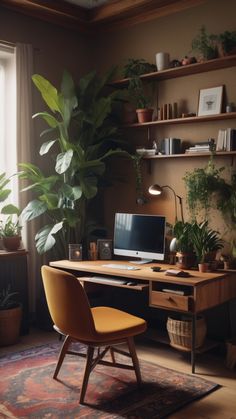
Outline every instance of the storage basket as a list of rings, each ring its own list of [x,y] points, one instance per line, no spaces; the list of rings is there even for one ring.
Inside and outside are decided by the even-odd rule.
[[[168,316],[167,325],[167,329],[170,340],[170,345],[178,349],[186,351],[191,351],[192,345],[192,319],[186,319],[182,320],[174,319]],[[206,323],[204,317],[198,316],[196,323],[196,328],[195,349],[203,345],[206,335],[207,328]]]

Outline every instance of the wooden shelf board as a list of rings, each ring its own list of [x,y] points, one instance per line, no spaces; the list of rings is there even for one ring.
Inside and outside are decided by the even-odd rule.
[[[236,55],[231,55],[229,56],[223,57],[207,61],[174,68],[170,68],[162,71],[145,74],[140,76],[142,80],[150,81],[154,80],[158,81],[187,76],[201,73],[211,71],[222,69],[229,67],[236,66]],[[129,78],[114,81],[112,84],[115,87],[124,87],[129,83]]]
[[[196,152],[192,153],[186,153],[178,154],[164,155],[144,156],[143,159],[146,160],[150,160],[172,158],[180,158],[199,157],[209,157],[211,154],[211,152]],[[221,152],[216,152],[215,151],[214,156],[232,156],[236,155],[236,151],[223,151]]]
[[[236,119],[236,112],[231,112],[229,113],[221,113],[216,115],[202,116],[188,117],[184,118],[180,118],[161,120],[157,120],[144,123],[139,123],[129,124],[122,126],[125,128],[142,128],[154,126],[159,125],[172,125],[194,123],[199,123],[212,121],[216,121],[232,119]]]

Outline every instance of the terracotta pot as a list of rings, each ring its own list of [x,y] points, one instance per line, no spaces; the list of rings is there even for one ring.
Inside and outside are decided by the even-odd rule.
[[[199,272],[203,273],[208,271],[209,267],[209,263],[200,263],[198,264]]]
[[[139,123],[143,123],[152,121],[153,109],[136,109],[137,117],[138,117],[138,121]]]
[[[21,237],[19,236],[13,236],[11,237],[3,237],[3,245],[6,250],[13,251],[18,250],[21,244]]]

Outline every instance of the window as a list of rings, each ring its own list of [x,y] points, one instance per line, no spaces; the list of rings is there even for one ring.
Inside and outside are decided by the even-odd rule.
[[[6,172],[8,177],[17,172],[17,155],[16,132],[16,69],[15,48],[11,46],[0,44],[0,151],[1,149],[0,158],[0,173]],[[18,188],[17,179],[13,178],[10,186],[12,190],[10,197],[10,201],[16,205],[18,202]]]

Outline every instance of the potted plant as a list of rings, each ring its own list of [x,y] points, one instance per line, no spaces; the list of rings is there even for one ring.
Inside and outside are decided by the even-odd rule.
[[[10,292],[10,285],[7,288],[0,291],[0,346],[10,345],[15,343],[18,341],[20,333],[20,328],[22,313],[22,308],[19,302],[15,301],[12,297],[18,293],[14,292]]]
[[[13,216],[9,216],[4,223],[1,219],[0,224],[0,236],[2,240],[3,245],[6,250],[13,251],[18,250],[21,244],[21,230],[22,228],[19,223],[19,219],[18,218],[15,222],[12,217]]]
[[[221,56],[225,56],[236,53],[236,31],[231,31],[233,32],[228,31],[224,31],[224,32],[218,35],[218,45],[219,55]]]
[[[4,216],[9,215],[9,217],[5,219],[0,220],[0,237],[4,246],[6,250],[16,250],[20,247],[21,241],[21,234],[20,236],[21,228],[18,218],[20,214],[20,209],[12,204],[7,204],[2,207],[0,213],[4,215]],[[5,187],[10,182],[10,178],[7,178],[5,172],[0,175],[0,202],[4,202],[9,196],[12,190]],[[14,220],[13,217],[17,217]]]
[[[65,258],[68,254],[68,243],[81,243],[87,245],[89,234],[99,226],[90,220],[97,215],[93,213],[94,207],[91,203],[97,194],[100,186],[105,184],[106,166],[106,160],[112,155],[131,155],[125,151],[126,143],[119,137],[119,121],[115,112],[115,108],[120,99],[120,91],[107,93],[103,90],[113,78],[114,69],[102,79],[97,76],[96,72],[91,72],[80,79],[79,86],[75,86],[70,74],[64,72],[60,91],[41,75],[35,73],[33,80],[50,112],[41,112],[33,116],[42,118],[49,128],[42,132],[41,138],[46,138],[40,149],[40,156],[50,155],[53,163],[50,168],[49,174],[44,174],[40,168],[29,162],[20,164],[22,170],[19,174],[21,181],[28,183],[22,190],[31,190],[34,197],[23,210],[21,216],[24,221],[29,221],[43,216],[44,224],[35,236],[36,246],[39,255],[54,249],[53,258]]]
[[[187,222],[181,221],[177,221],[173,228],[173,233],[174,237],[170,244],[170,252],[176,252],[176,265],[181,269],[189,269],[194,265],[195,261],[194,249],[193,248],[191,236],[191,224]]]
[[[152,64],[148,62],[144,59],[133,59],[129,58],[124,66],[123,71],[123,77],[127,78],[131,78],[137,76],[138,76],[152,72],[156,72],[157,68],[155,64]]]
[[[213,59],[218,57],[217,40],[217,36],[212,34],[208,34],[204,25],[202,25],[200,29],[199,33],[192,41],[192,49],[194,52],[198,52],[200,55],[200,60],[208,60]]]
[[[213,158],[212,154],[205,168],[196,168],[192,171],[186,173],[183,179],[185,183],[186,189],[186,199],[187,203],[192,219],[196,219],[197,215],[203,210],[203,218],[206,219],[210,208],[215,206],[217,208],[222,205],[221,201],[221,197],[224,196],[224,200],[230,198],[230,188],[229,186],[221,175],[225,168],[223,167],[217,168],[214,163]]]
[[[208,221],[205,221],[199,224],[196,222],[192,223],[191,230],[191,238],[195,254],[196,254],[198,264],[200,272],[204,272],[208,270],[208,263],[214,259],[217,251],[223,248],[223,242],[219,235],[217,231],[210,229],[208,225]]]
[[[142,81],[139,76],[136,76],[131,78],[129,82],[128,89],[130,100],[130,101],[134,103],[136,110],[138,121],[140,123],[150,122],[152,119],[153,113],[153,109],[151,106],[151,101],[150,97],[146,94]]]

